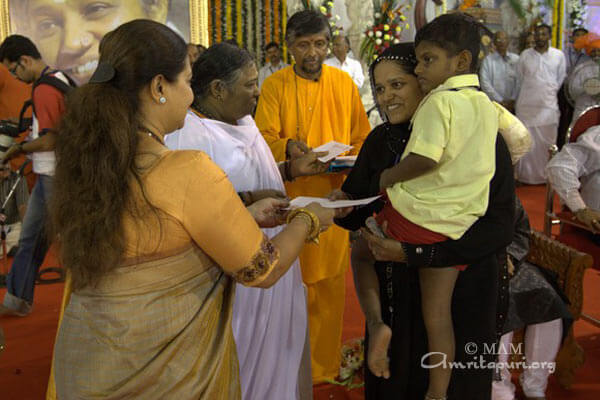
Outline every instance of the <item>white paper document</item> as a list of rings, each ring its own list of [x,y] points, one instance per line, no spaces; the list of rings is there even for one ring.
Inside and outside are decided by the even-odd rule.
[[[329,208],[338,208],[351,207],[355,206],[368,204],[382,196],[376,196],[358,200],[339,200],[333,201],[326,198],[310,197],[304,196],[300,196],[291,200],[289,208],[293,209],[307,206],[309,204],[314,202],[319,203],[322,207]]]
[[[317,152],[328,152],[328,154],[317,159],[322,162],[327,162],[333,159],[337,156],[352,149],[353,146],[333,141],[327,143],[316,148],[313,148],[312,151]]]

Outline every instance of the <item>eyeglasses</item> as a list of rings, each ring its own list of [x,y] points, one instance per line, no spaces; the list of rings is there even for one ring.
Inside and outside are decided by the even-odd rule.
[[[8,70],[12,73],[10,74],[16,75],[16,72],[19,66],[21,66],[23,65],[19,62],[21,61],[16,61],[18,62],[14,65],[15,66],[11,68]]]

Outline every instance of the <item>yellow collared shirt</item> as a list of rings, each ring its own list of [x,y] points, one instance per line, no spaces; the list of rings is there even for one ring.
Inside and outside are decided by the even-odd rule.
[[[477,74],[466,74],[452,77],[435,89],[422,101],[412,119],[412,132],[403,156],[413,153],[435,160],[439,164],[435,169],[425,175],[403,182],[399,182],[386,190],[395,209],[410,221],[429,230],[440,233],[454,239],[459,239],[477,219],[485,213],[488,204],[489,184],[495,172],[495,143],[498,130],[498,114],[496,108],[485,93],[478,90],[479,82]]]

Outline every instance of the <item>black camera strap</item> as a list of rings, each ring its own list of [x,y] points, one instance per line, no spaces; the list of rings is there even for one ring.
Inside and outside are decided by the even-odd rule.
[[[31,98],[25,102],[20,112],[18,130],[22,132],[29,128],[31,123],[32,122],[23,117],[26,112],[31,106],[34,116],[36,112],[33,100],[33,93],[38,86],[44,84],[51,86],[55,88],[65,95],[78,86],[70,77],[63,72],[62,73],[68,81],[68,83],[53,75],[60,71],[58,70],[50,70],[47,66],[42,72],[40,78],[35,81],[32,86],[32,93]],[[40,131],[40,135],[44,134]]]

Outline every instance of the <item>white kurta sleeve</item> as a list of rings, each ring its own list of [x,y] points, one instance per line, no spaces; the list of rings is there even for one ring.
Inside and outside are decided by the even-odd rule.
[[[566,60],[564,55],[561,51],[560,54],[560,59],[558,67],[558,75],[557,73],[558,79],[558,86],[560,87],[564,81],[567,75],[566,68]]]
[[[561,199],[573,213],[587,206],[580,193],[581,183],[581,178],[598,171],[600,168],[600,127],[595,127],[580,136],[577,142],[566,144],[560,152],[550,160],[546,168],[548,179],[550,183]]]
[[[362,67],[359,61],[354,62],[354,68],[355,70],[353,75],[353,79],[355,83],[359,89],[363,86],[365,78],[363,72]]]

